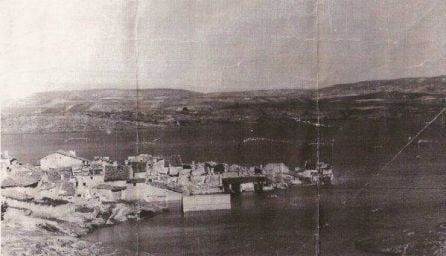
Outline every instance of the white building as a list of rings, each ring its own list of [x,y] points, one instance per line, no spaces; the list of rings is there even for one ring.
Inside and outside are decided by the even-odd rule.
[[[104,176],[102,175],[78,175],[75,177],[76,181],[76,195],[77,197],[88,198],[91,194],[91,190],[92,188],[104,183]]]
[[[40,159],[40,166],[42,170],[46,170],[53,169],[73,167],[76,168],[84,166],[89,164],[89,160],[76,156],[76,153],[73,151],[69,151],[69,152],[61,150],[57,151],[44,157],[45,158]]]
[[[156,176],[162,174],[167,175],[169,171],[168,165],[164,159],[161,159],[161,160],[154,162],[151,170],[150,171],[149,175],[152,176]]]
[[[265,165],[264,169],[263,167],[264,174],[288,174],[290,171],[288,167],[283,163],[270,163],[266,165]]]

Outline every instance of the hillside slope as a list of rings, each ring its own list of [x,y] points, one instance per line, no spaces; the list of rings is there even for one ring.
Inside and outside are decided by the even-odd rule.
[[[194,123],[237,122],[257,122],[261,120],[314,120],[317,114],[316,110],[315,91],[294,89],[214,93],[201,93],[184,90],[161,89],[124,90],[110,89],[103,90],[61,91],[38,93],[22,100],[12,101],[2,107],[2,133],[20,133],[116,129],[122,129],[148,126],[183,125]],[[321,89],[320,96],[321,116],[326,119],[335,119],[351,117],[358,118],[377,118],[388,115],[389,111],[403,112],[409,108],[411,112],[419,110],[424,112],[426,105],[433,106],[443,104],[446,93],[446,76],[428,78],[409,78],[380,81],[371,81],[338,85]]]
[[[439,94],[446,95],[446,76],[437,76],[439,77],[421,78],[405,78],[389,80],[383,80],[365,81],[348,84],[341,84],[324,88],[320,90],[320,95],[323,97],[334,97],[354,95],[360,95],[383,92],[419,93],[434,94]]]

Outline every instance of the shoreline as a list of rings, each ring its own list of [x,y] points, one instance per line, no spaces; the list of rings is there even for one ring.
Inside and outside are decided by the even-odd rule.
[[[101,204],[93,207],[89,207],[85,205],[70,203],[58,206],[38,205],[33,202],[25,202],[3,197],[3,202],[7,202],[8,206],[3,216],[1,223],[1,231],[2,239],[1,243],[2,255],[51,255],[55,254],[60,255],[128,255],[125,249],[108,247],[102,243],[89,241],[84,239],[86,235],[102,227],[135,221],[139,221],[140,214],[144,216],[140,219],[146,219],[151,218],[166,211],[167,207],[160,206],[160,203],[144,203],[143,208],[139,203],[133,202],[121,202]]]

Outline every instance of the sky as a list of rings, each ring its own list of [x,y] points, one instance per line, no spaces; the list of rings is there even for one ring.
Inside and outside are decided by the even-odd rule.
[[[446,0],[224,0],[105,0],[1,0],[0,5],[0,99],[25,96],[38,91],[102,88],[178,88],[205,92],[291,88],[310,88],[367,80],[442,75],[446,73]]]

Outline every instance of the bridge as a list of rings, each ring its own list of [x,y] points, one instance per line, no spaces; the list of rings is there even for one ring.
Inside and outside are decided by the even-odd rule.
[[[266,184],[267,180],[265,175],[256,175],[254,176],[239,176],[222,178],[222,182],[225,192],[238,193],[242,192],[241,191],[241,184],[248,183],[253,183],[254,185],[254,190],[255,192],[259,192],[263,191],[263,186]]]

